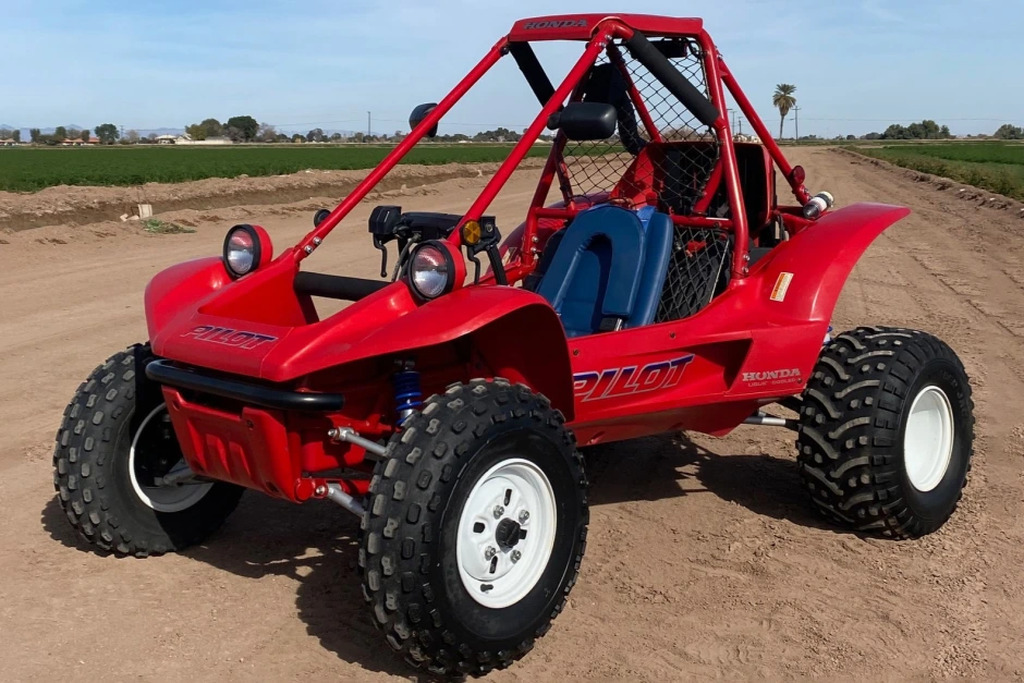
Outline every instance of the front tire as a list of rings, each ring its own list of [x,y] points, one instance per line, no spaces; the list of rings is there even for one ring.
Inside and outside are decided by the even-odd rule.
[[[825,348],[805,391],[799,419],[798,466],[813,503],[828,517],[862,531],[873,531],[897,538],[916,538],[937,530],[951,517],[961,497],[972,457],[974,419],[970,383],[962,364],[951,347],[930,334],[914,330],[886,328],[861,328],[839,335]]]
[[[370,504],[363,518],[364,537],[360,555],[366,597],[390,645],[410,663],[438,675],[481,675],[506,666],[525,655],[563,608],[578,573],[585,547],[588,517],[583,461],[560,413],[544,397],[502,380],[478,380],[451,386],[444,395],[436,395],[391,438],[387,459],[377,464],[370,488]]]
[[[59,501],[73,527],[86,542],[116,554],[144,556],[180,550],[201,541],[218,528],[239,503],[243,488],[222,482],[196,482],[162,487],[158,481],[176,467],[185,467],[158,386],[144,378],[142,370],[152,357],[147,346],[137,345],[116,354],[94,370],[66,408],[54,455],[54,484]]]

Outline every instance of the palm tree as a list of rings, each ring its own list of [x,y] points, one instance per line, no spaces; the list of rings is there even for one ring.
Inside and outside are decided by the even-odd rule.
[[[781,115],[779,139],[783,138],[783,128],[785,118],[789,112],[795,105],[797,100],[793,95],[796,89],[795,85],[782,83],[777,85],[773,98],[773,104],[779,111]]]

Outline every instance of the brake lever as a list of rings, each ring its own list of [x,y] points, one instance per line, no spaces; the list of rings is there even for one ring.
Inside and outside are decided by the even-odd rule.
[[[469,260],[473,262],[474,266],[474,284],[478,284],[480,279],[481,269],[481,264],[479,260],[475,254],[471,253],[468,256]]]
[[[381,265],[380,278],[387,278],[387,261],[388,255],[386,245],[381,241],[377,235],[373,235],[373,244],[376,249],[380,250],[382,254],[381,259]]]

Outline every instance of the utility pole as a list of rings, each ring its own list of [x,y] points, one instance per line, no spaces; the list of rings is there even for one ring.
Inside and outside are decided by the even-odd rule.
[[[799,136],[799,106],[794,105],[793,109],[795,113],[795,136],[796,134],[795,140],[799,141],[800,137]]]
[[[367,137],[370,137],[372,135],[371,130],[371,112],[367,110]]]

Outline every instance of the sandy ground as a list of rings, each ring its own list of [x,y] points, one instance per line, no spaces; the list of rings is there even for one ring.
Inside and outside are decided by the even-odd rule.
[[[794,151],[816,189],[830,189],[841,203],[870,200],[907,204],[915,213],[883,235],[869,250],[849,281],[835,317],[838,329],[869,323],[916,326],[940,334],[961,354],[975,385],[978,420],[976,464],[961,508],[943,531],[917,542],[891,542],[842,533],[820,522],[810,511],[798,482],[790,432],[743,426],[727,438],[665,436],[603,447],[588,453],[593,485],[590,542],[579,582],[564,613],[526,659],[490,681],[588,679],[657,681],[706,678],[1009,679],[1024,677],[1024,514],[1024,224],[1013,211],[990,209],[898,172],[827,150]],[[0,510],[0,677],[7,679],[217,680],[326,677],[358,681],[410,676],[372,627],[363,606],[355,570],[357,521],[327,503],[297,507],[248,494],[234,517],[205,545],[180,555],[140,560],[98,556],[80,546],[53,497],[50,469],[52,442],[64,405],[81,379],[105,356],[144,336],[142,290],[153,273],[181,259],[218,253],[225,229],[235,222],[262,222],[281,245],[306,232],[316,200],[296,204],[179,211],[160,216],[196,226],[196,234],[148,235],[119,222],[31,229],[0,235]],[[372,277],[378,259],[365,232],[366,203],[314,256],[316,268]],[[409,208],[461,211],[485,179],[460,178],[386,198]],[[494,207],[505,230],[517,223],[538,171],[517,174]]]

